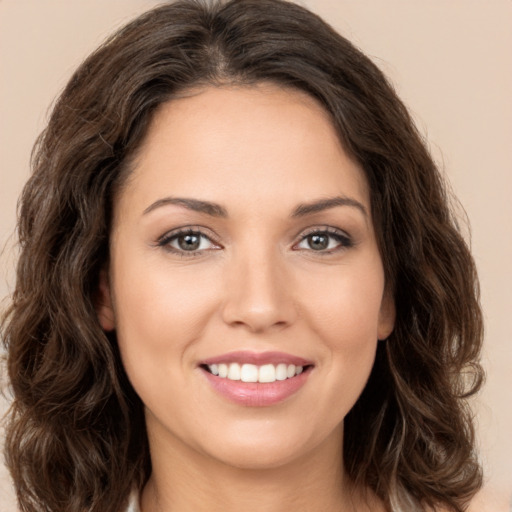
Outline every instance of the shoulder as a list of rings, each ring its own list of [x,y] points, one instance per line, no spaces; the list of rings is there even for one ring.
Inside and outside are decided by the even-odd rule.
[[[471,502],[466,512],[512,512],[512,483],[510,489],[506,490],[489,487],[485,487],[480,491],[477,494]]]
[[[512,512],[512,488],[508,491],[499,490],[491,488],[485,488],[484,486],[470,502],[465,512]],[[452,512],[444,507],[438,507],[430,512]]]

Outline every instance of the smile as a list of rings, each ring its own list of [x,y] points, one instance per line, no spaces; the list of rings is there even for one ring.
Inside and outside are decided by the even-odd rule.
[[[236,381],[240,381],[250,383],[271,383],[277,381],[283,381],[294,377],[301,374],[304,370],[304,366],[297,366],[293,364],[280,363],[276,365],[272,364],[267,364],[260,366],[253,364],[242,364],[234,362],[229,364],[222,363],[218,364],[206,365],[207,370],[212,374],[221,378]]]
[[[248,352],[235,352],[204,361],[198,366],[214,391],[230,401],[240,405],[255,407],[270,406],[280,403],[295,394],[304,386],[314,366],[312,362],[299,357],[277,352],[258,353]]]

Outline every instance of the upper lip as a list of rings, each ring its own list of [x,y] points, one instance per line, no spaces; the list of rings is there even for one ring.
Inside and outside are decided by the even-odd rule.
[[[292,364],[296,366],[304,366],[313,365],[312,361],[287,353],[274,351],[261,352],[245,351],[236,351],[206,359],[200,362],[200,365],[227,364],[231,363],[250,364],[259,366],[267,364],[274,364],[274,365],[282,363],[288,364]]]

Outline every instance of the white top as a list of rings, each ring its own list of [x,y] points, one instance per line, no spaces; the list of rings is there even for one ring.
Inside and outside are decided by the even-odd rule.
[[[131,493],[128,506],[126,510],[126,512],[140,512],[139,501],[138,497],[139,498],[138,494],[135,490]]]
[[[133,490],[130,496],[128,506],[125,512],[140,512],[139,500],[139,496],[136,490]],[[393,512],[405,512],[406,510],[409,512],[414,512],[417,510],[407,497],[405,497],[405,509],[403,500],[400,504],[393,504]],[[401,498],[404,499],[404,497]]]
[[[127,506],[126,512],[140,512],[139,502],[138,497],[137,491],[133,491],[130,496],[128,507]],[[510,512],[512,512],[512,501],[511,504]],[[397,512],[398,512],[402,509],[397,509]]]

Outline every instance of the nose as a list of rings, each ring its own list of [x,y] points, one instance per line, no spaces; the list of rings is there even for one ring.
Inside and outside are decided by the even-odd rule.
[[[244,328],[253,333],[258,333],[285,328],[293,323],[297,316],[296,308],[293,299],[293,285],[285,266],[278,256],[260,251],[259,254],[252,252],[248,255],[241,255],[231,263],[226,280],[225,295],[225,300],[222,313],[224,322],[232,326]]]

